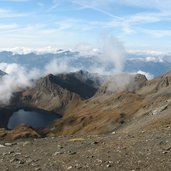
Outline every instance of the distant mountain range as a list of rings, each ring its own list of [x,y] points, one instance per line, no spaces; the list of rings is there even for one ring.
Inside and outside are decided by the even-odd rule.
[[[26,54],[19,54],[8,51],[4,51],[0,52],[0,63],[16,63],[21,65],[27,68],[27,69],[36,68],[41,69],[45,67],[49,62],[53,60],[57,60],[60,62],[67,61],[68,65],[72,68],[76,68],[76,70],[81,70],[79,69],[86,70],[91,72],[95,72],[97,70],[92,70],[92,68],[98,68],[102,66],[102,61],[101,61],[94,55],[81,55],[81,53],[77,52],[60,50],[55,53],[47,53],[39,54],[34,52]],[[149,56],[148,54],[134,54],[128,53],[127,56],[124,67],[124,71],[127,72],[135,72],[142,71],[150,74],[154,76],[154,77],[167,72],[171,69],[171,61],[170,59],[171,55],[157,55],[153,56],[153,55]],[[105,70],[109,72],[113,70],[113,64],[112,66],[110,63],[105,66]]]

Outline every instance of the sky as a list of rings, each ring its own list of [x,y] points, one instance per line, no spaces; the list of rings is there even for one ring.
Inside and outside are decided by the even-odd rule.
[[[84,0],[0,0],[0,49],[20,47],[36,48],[51,47],[60,48],[58,49],[69,48],[84,47],[86,48],[90,46],[95,48],[99,46],[99,40],[103,40],[103,36],[110,34],[121,42],[127,50],[140,50],[171,52],[171,0],[113,0],[90,0],[92,1]]]

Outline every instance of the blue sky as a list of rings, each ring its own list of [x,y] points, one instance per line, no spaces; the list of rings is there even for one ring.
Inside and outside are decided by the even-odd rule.
[[[141,0],[90,0],[92,1],[84,0],[0,0],[0,49],[7,48],[22,47],[37,48],[49,46],[59,48],[73,48],[81,44],[88,44],[94,47],[98,47],[101,35],[111,34],[122,42],[127,50],[146,50],[171,51],[171,0],[147,0],[149,1]]]

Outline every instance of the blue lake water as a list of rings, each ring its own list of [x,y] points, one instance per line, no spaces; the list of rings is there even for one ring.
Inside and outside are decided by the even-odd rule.
[[[56,119],[59,118],[59,115],[54,113],[50,113],[44,112],[37,110],[32,110],[31,111],[27,110],[21,109],[13,113],[9,120],[8,124],[8,128],[11,129],[15,128],[18,125],[23,124],[23,123],[28,125],[34,128],[44,128],[46,127],[52,122]]]

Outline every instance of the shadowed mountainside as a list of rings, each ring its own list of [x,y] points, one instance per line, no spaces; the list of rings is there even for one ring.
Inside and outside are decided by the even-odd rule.
[[[21,92],[17,93],[16,94],[11,101],[12,106],[16,106],[19,108],[26,107],[37,108],[46,110],[56,112],[62,115],[65,113],[65,110],[70,110],[68,109],[73,108],[84,100],[90,98],[94,96],[101,84],[101,77],[83,71],[79,71],[74,73],[54,75],[50,74],[45,77],[38,80],[32,88],[29,88]]]

